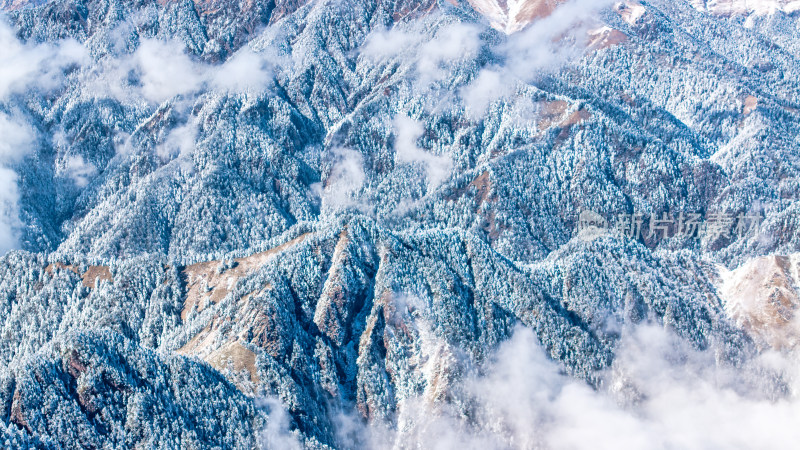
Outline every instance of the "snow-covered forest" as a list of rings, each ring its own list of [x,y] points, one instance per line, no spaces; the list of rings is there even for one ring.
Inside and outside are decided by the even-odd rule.
[[[0,285],[0,446],[12,448],[645,448],[793,448],[799,411],[796,348],[800,331],[794,312],[800,303],[800,14],[797,2],[518,0],[209,0],[0,0]],[[607,218],[686,213],[760,218],[754,234],[730,232],[629,236],[578,230],[583,210]]]

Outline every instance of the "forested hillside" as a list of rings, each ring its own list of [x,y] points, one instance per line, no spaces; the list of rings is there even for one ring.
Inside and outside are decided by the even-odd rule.
[[[465,0],[177,0],[0,0],[0,169],[0,443],[11,448],[595,448],[790,448],[797,436],[796,308],[800,305],[800,18],[796,2]]]

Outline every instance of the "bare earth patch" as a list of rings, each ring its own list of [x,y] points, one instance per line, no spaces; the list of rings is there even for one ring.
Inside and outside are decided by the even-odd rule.
[[[187,267],[182,271],[187,281],[187,292],[181,317],[185,321],[188,314],[194,307],[200,312],[211,303],[216,304],[222,301],[240,279],[253,273],[261,267],[273,256],[303,241],[311,233],[306,233],[286,243],[269,250],[246,257],[234,259],[230,268],[225,269],[223,261],[211,261],[194,264]]]
[[[732,319],[751,335],[759,343],[778,349],[794,348],[800,341],[800,318],[796,313],[800,303],[800,253],[790,256],[773,255],[752,259],[734,271],[721,270],[722,283],[719,289],[726,311]]]
[[[110,270],[109,266],[89,266],[86,272],[82,274],[77,266],[64,264],[59,262],[47,265],[45,268],[45,272],[52,275],[57,270],[67,270],[73,272],[81,277],[83,286],[93,289],[97,288],[98,281],[102,280],[113,283],[113,279]]]

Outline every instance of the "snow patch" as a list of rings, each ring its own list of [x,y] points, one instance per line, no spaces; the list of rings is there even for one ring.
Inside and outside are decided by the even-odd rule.
[[[698,10],[711,13],[717,15],[729,16],[754,14],[759,15],[770,15],[780,11],[786,13],[792,13],[800,10],[800,1],[796,0],[691,0],[690,3]]]
[[[631,25],[635,25],[646,12],[646,8],[638,1],[626,1],[624,2],[620,2],[615,5],[615,10],[620,14],[624,21]]]
[[[519,31],[536,19],[548,16],[561,4],[566,0],[468,0],[474,9],[489,19],[492,27],[509,34]]]

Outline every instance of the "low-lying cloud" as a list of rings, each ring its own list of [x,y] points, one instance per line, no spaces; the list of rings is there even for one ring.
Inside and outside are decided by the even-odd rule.
[[[278,58],[267,53],[258,53],[249,47],[244,47],[235,54],[219,67],[215,67],[211,72],[211,86],[218,91],[235,93],[258,92],[266,90],[271,86],[274,75],[273,58]]]
[[[612,0],[570,0],[560,5],[548,16],[538,20],[521,31],[508,36],[506,40],[493,48],[494,53],[501,59],[503,63],[489,65],[483,68],[472,82],[460,90],[460,96],[467,108],[467,113],[474,119],[483,116],[491,104],[502,99],[509,99],[515,91],[518,84],[527,84],[582,57],[587,48],[590,29],[598,23],[596,18],[598,11],[613,4]]]
[[[85,64],[89,59],[88,53],[83,45],[74,40],[69,39],[60,41],[54,44],[25,44],[18,40],[12,27],[0,15],[0,74],[0,101],[7,99],[9,95],[27,92],[30,89],[49,90],[57,88],[62,83],[64,70],[70,66]]]
[[[192,60],[184,50],[184,45],[177,41],[165,41],[153,39],[144,39],[134,54],[134,66],[141,78],[141,93],[148,101],[159,104],[172,98],[209,89],[214,91],[238,94],[250,92],[261,92],[269,87],[273,76],[272,63],[266,54],[257,53],[247,46],[241,49],[221,65],[212,65]]]
[[[430,89],[437,82],[456,79],[458,64],[475,59],[483,47],[494,55],[496,61],[483,66],[469,83],[452,92],[445,91],[435,93],[435,98],[424,98],[431,105],[455,104],[458,99],[466,108],[466,114],[475,121],[484,116],[491,104],[502,99],[510,99],[521,84],[527,84],[582,57],[587,49],[590,29],[598,25],[597,12],[613,4],[612,0],[570,0],[560,5],[548,16],[538,20],[522,30],[498,40],[484,40],[481,27],[474,24],[456,23],[442,26],[431,39],[424,33],[398,27],[374,32],[369,36],[361,50],[361,55],[373,62],[401,57],[403,64],[410,60],[414,66],[411,75],[416,94],[430,97]]]
[[[197,137],[197,125],[193,119],[186,123],[170,130],[165,139],[156,148],[156,154],[165,162],[176,158],[184,160],[190,156],[195,144]]]
[[[74,155],[68,157],[65,162],[65,171],[69,178],[74,182],[77,187],[82,188],[89,184],[90,179],[96,175],[97,171],[96,167],[87,161],[80,155]]]
[[[476,25],[461,23],[453,23],[441,27],[430,40],[424,32],[396,28],[374,31],[367,39],[360,53],[371,62],[376,62],[391,58],[402,57],[403,63],[411,65],[411,73],[416,91],[423,92],[429,90],[433,84],[450,79],[453,74],[453,64],[474,58],[483,44],[480,35],[481,29]]]
[[[17,184],[17,174],[13,170],[0,166],[0,255],[3,255],[10,250],[18,247],[17,230],[20,224],[19,222],[18,205],[19,196]]]
[[[48,92],[62,86],[66,69],[83,64],[88,60],[88,51],[75,40],[63,40],[53,44],[27,44],[18,40],[12,27],[0,15],[0,88],[0,104],[6,104],[11,97],[32,91]],[[15,112],[12,107],[12,112],[0,112],[0,255],[4,255],[7,251],[19,247],[19,231],[22,226],[19,217],[19,204],[20,194],[18,184],[19,176],[14,167],[33,151],[35,142],[35,133],[23,113]]]
[[[0,113],[0,257],[8,251],[19,246],[19,229],[22,225],[19,219],[19,205],[18,175],[12,168],[31,152],[34,142],[34,130],[23,121],[13,118],[5,113]]]
[[[279,449],[284,450],[302,450],[299,437],[296,433],[289,430],[289,424],[290,418],[280,401],[274,398],[261,398],[256,401],[256,406],[262,411],[265,418],[265,425],[260,432],[258,438],[259,448],[265,450]]]
[[[312,185],[312,190],[321,198],[321,209],[324,215],[350,208],[366,211],[366,204],[358,197],[366,180],[363,155],[355,150],[337,147],[330,150],[330,168],[323,182]]]
[[[429,448],[446,450],[527,449],[699,449],[722,448],[759,449],[793,449],[800,440],[797,370],[798,364],[794,354],[765,354],[743,367],[729,367],[719,362],[713,351],[698,351],[670,332],[655,326],[641,326],[622,337],[614,367],[604,375],[605,387],[596,390],[564,373],[561,366],[546,356],[530,329],[520,327],[483,368],[467,375],[458,387],[450,387],[449,403],[425,395],[400,400],[396,426],[384,423],[363,424],[353,413],[338,418],[340,444],[344,447],[380,449]],[[772,398],[775,379],[788,382],[788,392],[778,399]],[[432,355],[440,352],[435,342],[427,344]]]
[[[197,66],[183,50],[183,44],[176,41],[161,41],[153,39],[147,39],[142,41],[134,56],[135,61],[141,75],[142,91],[143,96],[150,101],[159,104],[175,96],[197,91],[201,87],[202,79]]]
[[[0,100],[0,169],[3,175],[0,184],[0,254],[19,246],[19,229],[24,225],[19,222],[19,175],[15,166],[33,149],[34,133],[23,113],[3,113],[3,107],[12,103],[16,97],[39,93],[46,94],[65,87],[68,77],[82,86],[79,95],[100,98],[111,98],[135,108],[147,107],[153,108],[178,98],[171,106],[179,116],[189,117],[187,124],[171,131],[155,147],[156,155],[163,160],[180,159],[183,163],[194,148],[198,132],[189,111],[201,94],[208,92],[227,94],[261,94],[273,84],[275,53],[268,48],[256,51],[248,46],[243,47],[222,64],[209,64],[189,55],[184,45],[178,41],[143,38],[134,52],[128,49],[123,35],[132,31],[122,24],[119,33],[112,33],[114,51],[92,58],[84,45],[72,39],[61,40],[49,43],[26,43],[17,38],[14,28],[0,16]],[[98,170],[85,156],[67,153],[59,156],[57,171],[80,188],[86,186]],[[60,137],[53,135],[54,142]]]
[[[393,121],[393,127],[395,134],[395,159],[398,164],[421,164],[425,172],[429,192],[435,189],[450,176],[453,166],[452,159],[446,155],[437,155],[418,147],[417,142],[423,135],[425,130],[424,125],[420,122],[404,115],[397,115]]]

